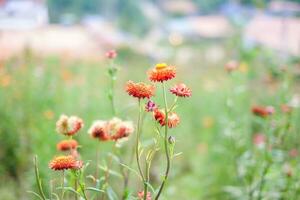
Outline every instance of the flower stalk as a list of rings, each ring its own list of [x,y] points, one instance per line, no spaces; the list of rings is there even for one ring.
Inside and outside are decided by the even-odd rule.
[[[166,93],[165,83],[163,81],[162,85],[163,89],[164,102],[165,108],[165,128],[164,133],[165,131],[164,138],[164,147],[167,164],[165,173],[164,178],[159,188],[159,190],[155,198],[155,200],[158,200],[161,194],[166,182],[167,181],[170,169],[171,163],[169,152],[168,141],[168,109]]]

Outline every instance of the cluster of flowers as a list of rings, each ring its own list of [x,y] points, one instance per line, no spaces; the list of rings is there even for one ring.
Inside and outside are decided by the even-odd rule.
[[[165,150],[167,162],[170,163],[170,159],[168,145],[168,141],[167,128],[173,128],[177,126],[180,122],[180,117],[174,112],[175,106],[176,108],[177,97],[190,97],[192,94],[192,90],[182,83],[175,85],[169,89],[170,93],[176,96],[173,104],[170,108],[167,105],[165,82],[172,79],[176,77],[176,67],[168,65],[164,63],[160,63],[153,68],[148,71],[148,78],[151,82],[156,83],[162,83],[165,106],[164,110],[159,108],[154,101],[150,100],[155,94],[156,87],[152,84],[148,84],[143,82],[136,83],[130,80],[126,84],[125,91],[131,96],[138,99],[139,103],[141,99],[149,99],[145,106],[145,111],[152,112],[154,120],[160,124],[160,125],[165,127]],[[147,186],[144,186],[144,191],[138,192],[138,199],[151,200],[151,193],[147,191]],[[168,176],[170,165],[167,165],[165,175],[155,199],[158,199],[162,191]],[[143,177],[144,185],[146,185],[145,182],[148,182],[147,178],[144,178],[143,172],[140,168],[139,157],[138,159],[139,152],[138,141],[136,147],[137,162],[141,176]],[[139,133],[137,133],[137,142],[139,139]],[[168,137],[172,140],[173,137]]]
[[[166,115],[164,110],[160,109],[156,105],[153,101],[149,100],[145,108],[147,112],[153,112],[153,117],[161,126],[165,126],[167,120],[168,124],[168,127],[171,128],[175,127],[179,124],[180,120],[179,116],[174,112],[168,113],[168,118],[166,121]],[[169,66],[165,63],[161,63],[156,65],[154,69],[150,69],[148,72],[148,77],[150,81],[155,82],[161,82],[167,81],[173,79],[176,75],[176,70],[174,66]],[[125,88],[128,94],[136,98],[141,99],[147,98],[150,99],[155,93],[155,86],[151,84],[147,84],[142,82],[136,83],[132,81],[128,81]],[[192,94],[191,89],[184,84],[183,83],[179,83],[170,88],[169,91],[173,94],[179,97],[190,97]]]
[[[78,117],[74,116],[69,117],[65,115],[61,115],[59,119],[56,124],[56,131],[61,134],[70,137],[69,139],[63,140],[57,143],[57,150],[64,152],[69,152],[69,155],[63,155],[55,157],[49,164],[49,167],[54,170],[58,170],[79,169],[82,167],[82,161],[78,160],[79,156],[77,149],[79,145],[77,141],[71,138],[84,126],[83,120]],[[110,140],[117,141],[121,139],[126,139],[134,130],[132,122],[128,121],[123,121],[118,118],[114,118],[109,121],[105,121],[99,120],[94,122],[90,128],[88,132],[93,138],[97,138],[101,141],[108,141]]]
[[[111,140],[116,141],[122,139],[128,138],[128,137],[134,130],[133,123],[130,121],[122,121],[122,120],[118,118],[114,118],[108,121],[100,120],[95,121],[90,128],[88,132],[92,137],[100,140],[101,141],[107,141]]]
[[[59,133],[70,137],[69,139],[60,141],[57,145],[57,149],[60,151],[69,151],[69,155],[61,155],[56,157],[52,160],[50,161],[49,166],[51,169],[56,170],[66,170],[71,169],[75,170],[79,169],[83,166],[83,162],[79,160],[78,159],[79,156],[77,150],[78,146],[78,142],[72,138],[84,125],[82,120],[78,117],[74,116],[69,117],[65,115],[61,115],[59,119],[56,124],[56,131]]]

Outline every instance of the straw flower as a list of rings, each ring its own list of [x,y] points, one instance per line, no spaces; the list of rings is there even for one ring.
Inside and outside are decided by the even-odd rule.
[[[72,139],[70,140],[64,140],[60,141],[57,145],[57,150],[62,151],[74,150],[75,149],[78,147],[78,144],[76,140]]]
[[[252,113],[255,115],[262,117],[266,117],[270,115],[274,114],[275,111],[274,107],[270,106],[265,106],[267,107],[261,106],[253,106],[252,109]]]
[[[155,111],[154,109],[153,115],[154,119],[162,126],[166,125],[165,124],[165,115],[164,111],[160,109],[156,109]]]
[[[102,141],[106,141],[110,140],[110,136],[107,128],[108,123],[106,121],[98,120],[94,122],[88,131],[89,134],[94,138],[100,138],[98,139]]]
[[[168,65],[164,63],[160,63],[155,66],[155,68],[149,70],[148,73],[148,77],[150,81],[157,82],[161,82],[173,79],[176,75],[176,70],[174,66],[168,66]]]
[[[169,113],[168,118],[168,126],[169,128],[173,128],[177,126],[180,122],[180,118],[179,117],[176,113],[172,112],[173,113]]]
[[[56,131],[61,134],[71,136],[77,133],[83,126],[84,125],[82,119],[78,118],[77,116],[73,116],[69,117],[65,115],[61,115],[59,119],[56,123]]]
[[[224,67],[226,71],[230,73],[231,72],[237,70],[239,66],[239,64],[237,61],[233,60],[230,60],[232,61],[227,62]]]
[[[148,112],[152,112],[157,109],[157,107],[155,103],[153,102],[155,101],[149,100],[146,105],[145,108],[146,111]]]
[[[290,105],[286,104],[282,104],[280,107],[282,112],[285,113],[289,114],[290,113],[291,113],[293,109]]]
[[[154,118],[161,126],[165,126],[166,123],[165,118],[166,118],[165,116],[165,112],[162,110],[156,109],[153,113]],[[168,114],[168,126],[169,128],[173,128],[177,126],[180,122],[180,118],[179,117],[176,113],[173,112]]]
[[[142,82],[136,83],[135,83],[132,81],[128,81],[125,88],[127,93],[131,96],[135,97],[139,99],[148,98],[148,99],[153,96],[155,91],[155,87],[152,85],[147,84]]]
[[[140,191],[139,193],[138,191],[138,199],[141,200],[143,199],[144,195],[144,191]],[[151,193],[149,192],[147,192],[147,195],[146,200],[151,200],[152,198],[151,197]]]
[[[111,137],[111,139],[116,141],[117,140],[128,137],[130,134],[134,132],[134,130],[133,123],[129,121],[122,121],[122,122],[118,124],[115,128],[115,135],[114,133]]]
[[[107,54],[105,54],[108,59],[113,59],[117,57],[117,52],[114,50],[110,50],[105,53]]]
[[[82,161],[80,161],[76,160],[73,156],[69,155],[67,156],[60,156],[56,157],[52,160],[50,161],[49,166],[52,170],[62,170],[75,169],[79,169],[81,168],[83,164]]]
[[[179,84],[178,84],[174,86],[170,89],[170,92],[179,97],[190,97],[192,94],[191,89],[186,86],[185,84],[181,83]]]

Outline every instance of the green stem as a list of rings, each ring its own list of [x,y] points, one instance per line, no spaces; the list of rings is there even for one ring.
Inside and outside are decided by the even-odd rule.
[[[166,93],[165,84],[163,81],[163,92],[165,108],[165,129],[164,142],[164,146],[167,163],[166,169],[165,173],[164,178],[161,184],[158,192],[155,198],[155,200],[158,200],[161,194],[165,184],[168,178],[171,163],[170,158],[168,146],[168,109]]]
[[[64,192],[64,169],[62,172],[61,188],[61,200],[63,200]]]
[[[81,183],[79,183],[80,187],[82,191],[83,196],[85,200],[88,200],[87,195],[86,196],[84,185]]]
[[[115,80],[116,79],[115,74],[114,63],[112,59],[111,61],[109,71],[111,72],[109,73],[110,79],[110,90],[108,96],[109,94],[109,99],[111,104],[113,116],[117,115],[116,114],[116,111],[114,97]]]
[[[38,187],[39,193],[41,196],[43,200],[46,200],[46,198],[44,194],[42,186],[41,181],[39,174],[39,172],[37,162],[37,156],[35,156],[34,159],[35,172],[36,180]]]
[[[140,130],[141,114],[141,103],[140,98],[138,102],[139,110],[138,117],[137,126],[136,143],[135,153],[136,155],[136,159],[138,167],[139,172],[143,180],[144,183],[145,181],[144,174],[143,174],[140,163],[139,152],[139,146],[140,134]]]

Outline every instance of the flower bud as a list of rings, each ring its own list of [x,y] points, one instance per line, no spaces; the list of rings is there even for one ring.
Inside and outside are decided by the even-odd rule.
[[[175,144],[176,140],[177,139],[173,136],[169,136],[168,140],[169,144]]]

